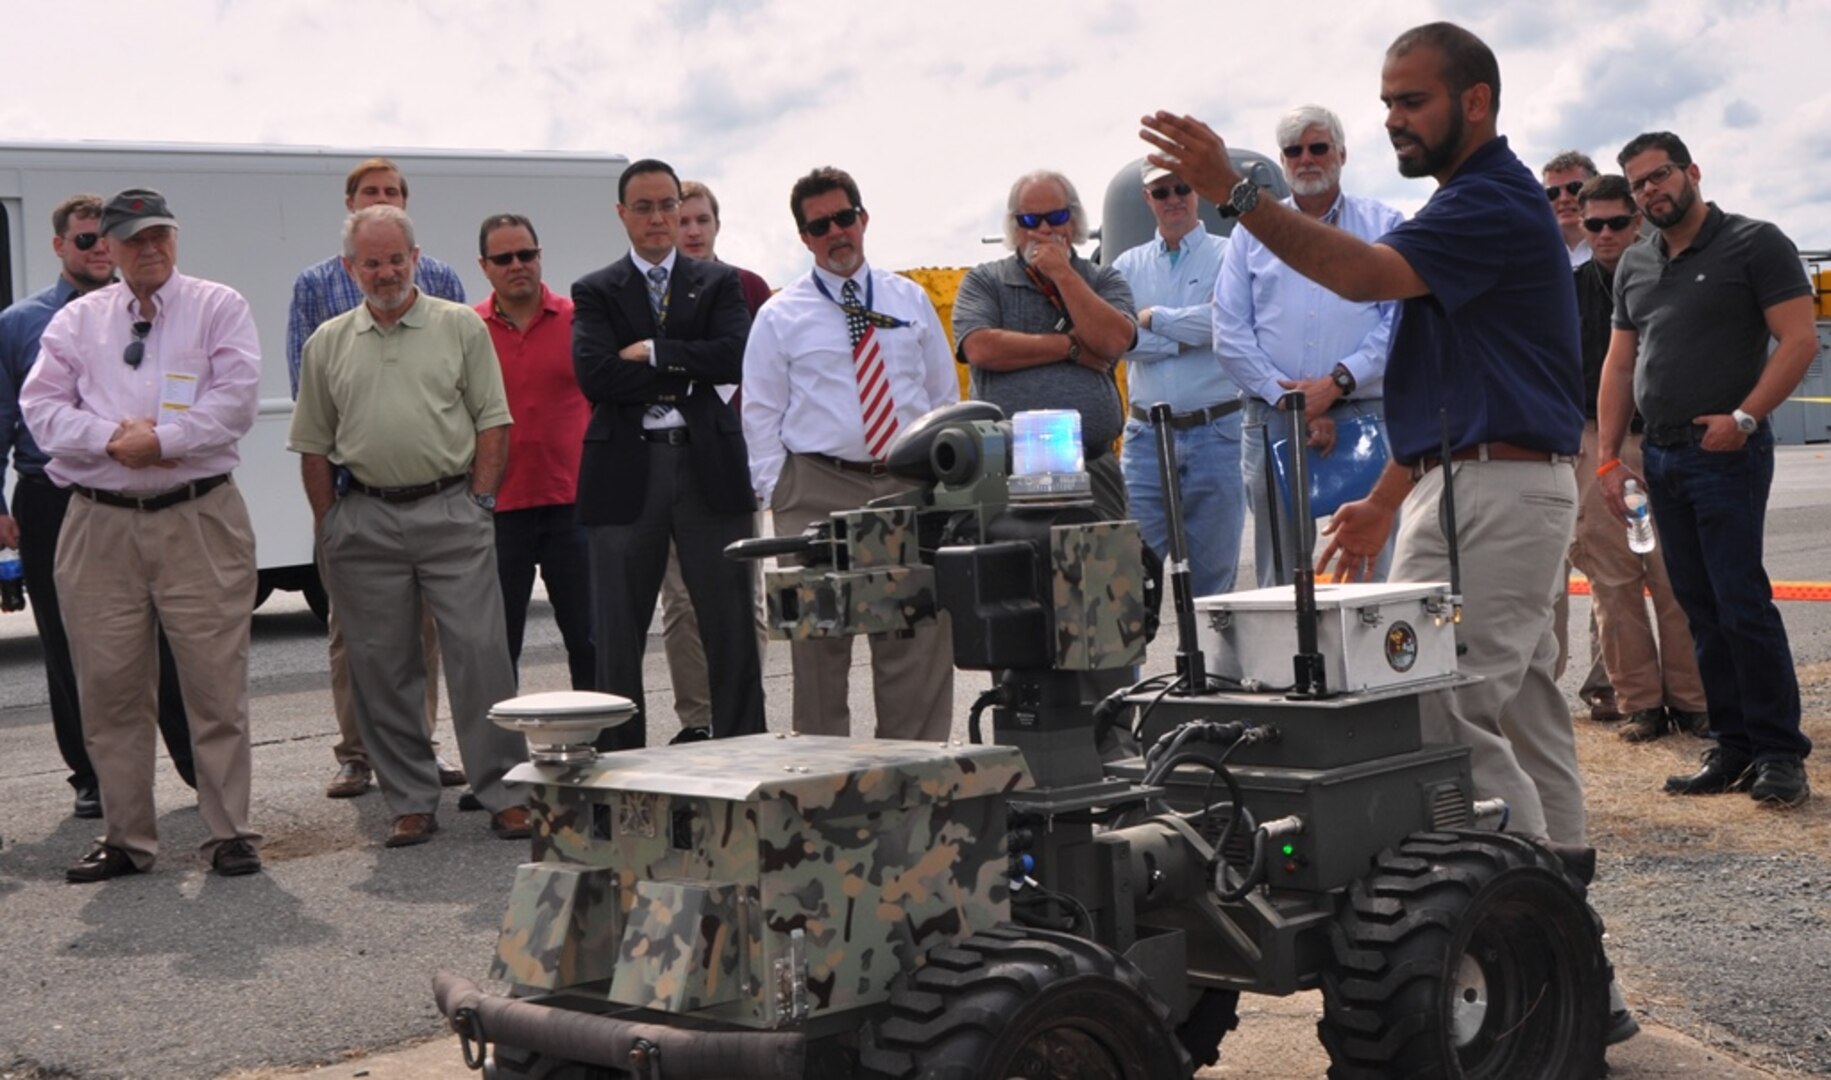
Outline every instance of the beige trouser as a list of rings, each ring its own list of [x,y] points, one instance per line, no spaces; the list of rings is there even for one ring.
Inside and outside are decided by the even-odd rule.
[[[1625,524],[1610,511],[1594,471],[1597,458],[1597,424],[1592,420],[1585,427],[1582,458],[1577,471],[1580,506],[1569,559],[1589,577],[1604,661],[1623,714],[1665,706],[1690,713],[1708,711],[1686,616],[1673,594],[1662,555],[1657,551],[1643,557],[1628,549]],[[1642,475],[1642,436],[1628,435],[1619,453],[1625,468]],[[1645,593],[1651,591],[1653,615],[1650,619]]]
[[[707,659],[700,636],[698,619],[682,576],[676,547],[670,542],[667,564],[661,588],[663,641],[675,703],[675,711],[682,728],[711,728],[711,708]],[[765,661],[769,640],[761,606],[761,560],[752,562],[753,593],[759,601],[756,613],[757,647],[760,667]],[[761,535],[761,513],[756,534]]]
[[[1504,797],[1510,809],[1509,831],[1569,844],[1584,844],[1586,818],[1570,713],[1552,673],[1558,651],[1551,616],[1576,515],[1576,485],[1571,465],[1509,461],[1469,462],[1453,465],[1464,610],[1456,640],[1468,650],[1458,659],[1461,672],[1482,677],[1480,682],[1424,697],[1420,705],[1425,740],[1469,745],[1477,797]],[[1440,509],[1444,468],[1434,468],[1419,481],[1403,506],[1391,579],[1396,582],[1448,581],[1448,555]]]
[[[370,769],[371,764],[355,719],[345,639],[336,606],[331,604],[327,619],[329,660],[333,709],[340,737],[333,747],[333,754],[340,765],[353,763]],[[436,727],[439,709],[439,682],[440,658],[435,620],[429,607],[423,613],[421,628],[425,678],[425,731],[430,740]],[[326,581],[322,550],[317,551],[317,563],[321,581]]]
[[[230,482],[187,502],[152,512],[101,505],[79,495],[73,498],[58,542],[54,571],[78,682],[85,743],[97,776],[105,816],[105,843],[127,852],[139,869],[150,869],[158,853],[153,776],[157,723],[157,628],[163,627],[173,652],[190,725],[199,809],[210,834],[205,852],[230,839],[259,840],[250,825],[251,744],[247,681],[251,619],[257,579],[253,530],[239,490]]]
[[[874,682],[873,691],[877,737],[945,741],[952,727],[953,667],[951,623],[944,612],[935,621],[921,624],[908,639],[879,634],[868,638]],[[789,454],[771,498],[778,535],[793,536],[831,512],[859,508],[874,498],[908,490],[907,481],[844,471],[813,456]],[[854,639],[847,638],[791,642],[794,730],[803,734],[851,736],[852,724],[848,701]]]

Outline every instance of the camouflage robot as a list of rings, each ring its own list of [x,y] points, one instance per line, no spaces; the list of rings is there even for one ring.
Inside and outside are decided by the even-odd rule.
[[[471,1064],[491,1077],[778,1078],[1185,1078],[1216,1059],[1240,992],[1325,991],[1320,1033],[1338,1077],[1433,1076],[1552,1079],[1601,1075],[1608,972],[1579,874],[1542,846],[1476,826],[1485,809],[1471,802],[1466,750],[1420,743],[1415,689],[1309,698],[1243,687],[1105,694],[1113,676],[1138,665],[1155,630],[1157,585],[1135,523],[1100,521],[1074,492],[1013,499],[1011,425],[990,405],[968,403],[937,411],[900,437],[889,466],[925,484],[918,493],[833,516],[802,536],[746,542],[737,555],[796,554],[801,566],[766,575],[770,622],[782,638],[899,632],[943,609],[952,615],[957,666],[994,672],[994,685],[973,708],[971,745],[766,735],[592,756],[588,734],[537,748],[510,778],[527,785],[537,827],[532,861],[519,869],[489,975],[509,991],[489,994],[463,976],[439,975],[434,991]],[[1147,755],[1108,763],[1099,751],[1122,704],[1136,706]],[[993,744],[978,742],[982,711],[991,711]]]

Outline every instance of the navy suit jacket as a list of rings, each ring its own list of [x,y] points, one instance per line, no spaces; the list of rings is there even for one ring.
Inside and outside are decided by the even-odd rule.
[[[647,282],[627,256],[574,283],[573,360],[578,383],[594,409],[584,437],[577,503],[578,520],[585,525],[626,525],[638,519],[644,503],[650,445],[642,436],[642,419],[649,406],[664,403],[678,409],[690,432],[689,452],[701,487],[714,510],[748,514],[756,509],[741,422],[734,408],[719,397],[715,385],[739,383],[750,320],[737,272],[731,267],[678,254],[669,281],[670,292],[665,329],[658,328],[649,304]],[[618,354],[627,345],[653,338],[655,365],[622,360]]]

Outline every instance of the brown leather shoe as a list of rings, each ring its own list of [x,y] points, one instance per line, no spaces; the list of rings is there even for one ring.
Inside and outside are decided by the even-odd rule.
[[[1656,740],[1667,734],[1670,729],[1668,720],[1664,709],[1660,707],[1639,710],[1632,714],[1618,731],[1619,737],[1625,741],[1636,743]]]
[[[391,848],[410,846],[427,843],[438,829],[436,818],[430,814],[407,814],[394,819],[391,831],[384,845]]]
[[[338,772],[325,789],[326,796],[330,798],[351,798],[364,794],[370,787],[372,775],[369,766],[355,762],[345,762],[339,768]]]
[[[93,883],[142,872],[125,850],[98,842],[84,858],[66,870],[66,880],[70,883]]]
[[[529,839],[533,833],[530,811],[523,805],[515,805],[496,813],[492,816],[490,827],[499,838],[507,840]]]
[[[1589,707],[1589,719],[1594,722],[1603,723],[1613,723],[1621,720],[1623,716],[1619,708],[1617,696],[1613,688],[1594,691],[1584,697]]]
[[[435,757],[440,787],[457,787],[465,785],[467,781],[466,775],[463,769],[450,763],[441,757]]]

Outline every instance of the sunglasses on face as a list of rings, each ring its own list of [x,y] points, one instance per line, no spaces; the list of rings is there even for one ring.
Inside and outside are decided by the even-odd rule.
[[[1661,185],[1671,176],[1673,172],[1681,167],[1678,163],[1670,162],[1651,171],[1643,177],[1631,182],[1630,186],[1633,193],[1639,195],[1647,185]]]
[[[1544,189],[1549,201],[1556,202],[1562,193],[1574,197],[1581,191],[1585,181],[1573,180],[1559,186],[1549,186]]]
[[[1019,212],[1014,214],[1014,219],[1019,226],[1025,229],[1037,229],[1045,222],[1051,226],[1058,227],[1066,225],[1072,217],[1071,208],[1064,208],[1038,213],[1027,213]]]
[[[487,260],[498,267],[507,267],[518,260],[524,264],[531,264],[538,261],[541,255],[541,249],[536,247],[486,256]]]
[[[1635,218],[1631,213],[1604,218],[1585,218],[1582,223],[1585,229],[1592,234],[1601,233],[1605,228],[1613,232],[1624,232],[1629,230]]]
[[[101,239],[101,234],[97,232],[85,232],[72,235],[69,239],[77,250],[86,252],[94,248]]]
[[[1306,149],[1312,157],[1320,158],[1328,154],[1333,146],[1328,142],[1313,142],[1308,144],[1295,144],[1284,146],[1281,151],[1287,159],[1294,160],[1300,158]]]
[[[143,361],[145,352],[144,339],[149,334],[153,324],[149,321],[136,321],[131,328],[135,339],[129,343],[123,353],[123,360],[130,368],[137,369]]]
[[[800,230],[807,235],[817,238],[825,236],[835,224],[842,229],[850,228],[856,224],[862,211],[858,206],[838,211],[829,215],[807,221]]]
[[[1177,183],[1173,185],[1150,189],[1149,194],[1152,199],[1158,201],[1165,201],[1171,196],[1172,192],[1178,197],[1185,197],[1191,194],[1192,188],[1188,183]]]

